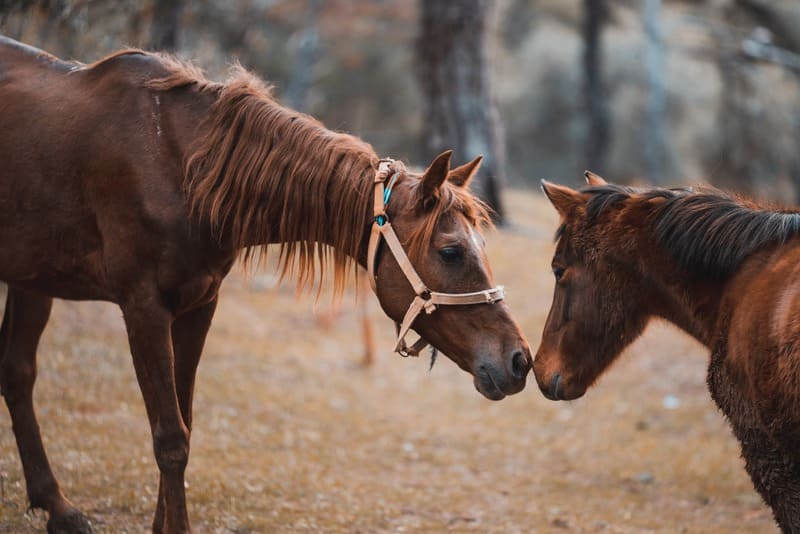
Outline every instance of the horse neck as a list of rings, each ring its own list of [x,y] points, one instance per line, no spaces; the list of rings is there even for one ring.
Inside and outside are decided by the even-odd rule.
[[[369,229],[374,171],[350,173],[338,171],[328,174],[310,165],[300,179],[289,185],[278,195],[273,195],[268,201],[271,205],[266,209],[267,219],[264,224],[254,224],[249,227],[243,245],[247,248],[260,245],[302,243],[298,248],[302,255],[304,246],[325,245],[365,266]],[[353,166],[370,168],[369,160]],[[332,156],[320,154],[320,160]]]
[[[644,286],[649,294],[642,296],[643,301],[647,303],[651,315],[660,317],[674,324],[705,345],[710,346],[713,342],[713,336],[725,285],[719,281],[699,278],[687,269],[678,265],[665,249],[655,244],[649,231],[645,228],[640,230],[640,238],[638,242],[638,255],[639,271],[645,274]]]
[[[334,287],[339,287],[352,260],[365,264],[373,184],[378,157],[368,144],[352,136],[329,131],[312,118],[282,107],[266,95],[251,87],[251,79],[228,84],[217,98],[205,130],[192,146],[193,151],[188,159],[186,184],[190,209],[209,229],[212,236],[225,248],[235,252],[243,249],[245,262],[254,256],[265,252],[261,245],[281,244],[280,267],[284,275],[297,270],[299,287],[316,278],[320,281],[327,265],[334,268]]]

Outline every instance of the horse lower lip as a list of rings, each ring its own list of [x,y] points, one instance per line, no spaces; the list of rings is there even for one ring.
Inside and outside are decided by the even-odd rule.
[[[480,393],[491,400],[502,400],[506,395],[496,384],[490,373],[486,372],[481,372],[476,383],[477,388]]]

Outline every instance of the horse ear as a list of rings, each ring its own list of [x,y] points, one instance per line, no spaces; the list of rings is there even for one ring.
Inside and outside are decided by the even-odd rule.
[[[582,194],[568,187],[555,184],[542,180],[541,185],[542,190],[562,217],[566,217],[574,208],[583,202]]]
[[[450,170],[447,179],[456,186],[463,187],[467,186],[479,169],[483,159],[483,155],[479,155],[471,161],[454,169]]]
[[[438,190],[444,182],[448,175],[452,150],[447,150],[436,157],[424,173],[421,179],[422,187],[423,199],[427,199],[433,196]]]
[[[600,176],[588,170],[585,170],[584,174],[587,184],[591,186],[602,186],[607,185],[607,182]]]

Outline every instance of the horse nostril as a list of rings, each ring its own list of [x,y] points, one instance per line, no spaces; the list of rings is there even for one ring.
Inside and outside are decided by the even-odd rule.
[[[561,389],[562,379],[562,375],[556,371],[551,380],[550,387],[550,395],[553,400],[562,400],[562,393]]]
[[[531,367],[530,359],[526,357],[524,351],[517,349],[512,356],[512,375],[518,380],[524,379]]]

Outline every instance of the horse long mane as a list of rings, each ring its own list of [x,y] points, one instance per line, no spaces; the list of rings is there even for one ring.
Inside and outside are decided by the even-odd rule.
[[[157,55],[170,74],[146,83],[150,89],[165,90],[192,85],[203,91],[214,93],[216,99],[205,121],[198,130],[201,134],[186,162],[185,183],[191,215],[208,220],[217,239],[228,239],[233,247],[244,250],[243,257],[246,264],[255,257],[265,256],[268,248],[256,246],[262,243],[280,243],[278,266],[282,278],[296,270],[298,291],[315,285],[321,289],[327,266],[333,264],[334,295],[340,295],[355,259],[366,256],[365,230],[372,217],[373,182],[379,158],[369,144],[353,136],[329,130],[314,118],[282,106],[273,98],[270,88],[254,75],[236,64],[226,84],[209,83],[197,69],[170,56]],[[440,189],[438,201],[418,227],[403,240],[414,259],[429,242],[437,220],[451,209],[460,210],[475,227],[489,220],[485,206],[466,189],[447,183]],[[414,180],[410,202],[418,196],[419,179],[407,173],[402,163],[394,162],[392,171],[401,173],[403,180]]]
[[[152,82],[150,86],[165,89],[201,82],[208,90],[216,92],[216,99],[205,122],[198,130],[202,133],[186,162],[185,183],[191,216],[207,218],[216,237],[227,240],[235,249],[243,249],[245,265],[256,256],[265,256],[268,248],[257,245],[269,242],[280,243],[279,268],[282,278],[296,269],[298,291],[307,286],[321,285],[328,264],[332,262],[334,273],[334,293],[341,294],[347,274],[360,254],[366,223],[369,219],[373,180],[379,158],[370,145],[352,136],[328,130],[314,118],[281,106],[272,96],[270,88],[256,77],[237,65],[226,84],[207,84],[189,72],[170,64],[173,72],[169,78]]]
[[[580,191],[589,195],[587,203],[587,216],[590,221],[619,202],[647,202],[650,207],[648,222],[656,240],[670,252],[683,267],[716,278],[723,278],[733,273],[747,256],[766,245],[783,243],[800,233],[800,211],[761,206],[753,201],[732,195],[714,188],[677,188],[673,189],[655,188],[639,189],[608,184],[610,185],[586,187]]]

